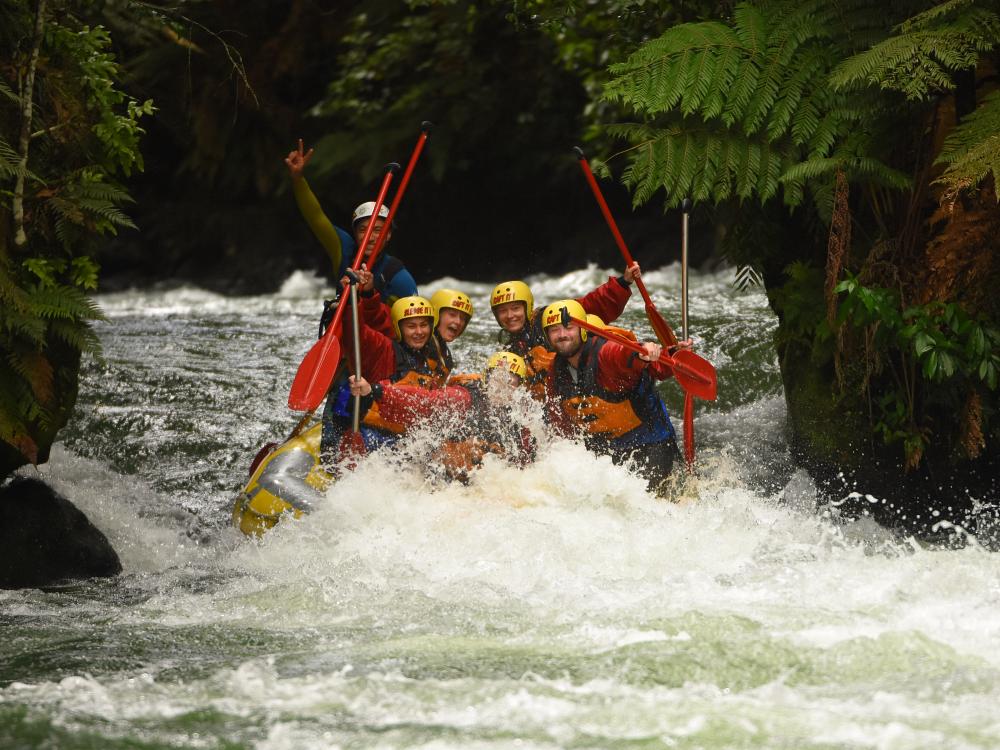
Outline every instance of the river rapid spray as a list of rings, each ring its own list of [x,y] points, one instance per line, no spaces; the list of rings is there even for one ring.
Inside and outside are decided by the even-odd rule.
[[[85,510],[119,549],[127,572],[114,581],[77,584],[49,591],[0,592],[5,636],[0,652],[0,747],[434,747],[796,747],[837,748],[996,747],[1000,735],[1000,563],[973,544],[963,550],[929,551],[864,524],[836,528],[815,513],[808,480],[788,465],[781,438],[783,407],[766,341],[774,325],[761,298],[734,297],[723,274],[696,277],[693,318],[706,341],[700,350],[720,368],[720,404],[697,406],[702,477],[677,491],[677,504],[651,497],[637,478],[567,441],[544,442],[538,462],[522,471],[492,460],[465,485],[442,485],[376,455],[331,488],[327,503],[306,520],[281,524],[258,542],[242,540],[226,526],[228,501],[240,482],[253,447],[291,427],[283,402],[316,308],[313,286],[268,298],[232,301],[192,290],[124,295],[102,300],[114,324],[100,329],[109,360],[88,372],[79,418],[43,475]],[[495,347],[483,285],[471,285],[478,313],[458,358],[475,363]],[[565,277],[531,280],[540,301],[581,293],[602,279],[599,270],[587,269]],[[676,298],[668,270],[646,276],[657,300]],[[630,310],[629,325],[642,328],[641,311]],[[675,415],[681,399],[666,390]]]

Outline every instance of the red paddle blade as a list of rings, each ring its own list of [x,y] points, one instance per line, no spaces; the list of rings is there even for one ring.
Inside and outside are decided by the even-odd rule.
[[[291,409],[299,411],[310,411],[316,409],[323,400],[334,378],[340,358],[341,349],[340,344],[331,327],[323,338],[316,342],[301,362],[293,382],[287,404]]]
[[[684,428],[684,455],[689,471],[693,471],[694,459],[695,455],[693,417],[694,399],[693,395],[689,391],[685,395],[683,422]]]
[[[676,345],[678,342],[676,337],[665,320],[651,303],[646,305],[645,309],[647,316],[657,338],[664,347],[670,347]]]
[[[708,361],[689,350],[681,349],[672,355],[672,365],[674,376],[687,395],[693,396],[703,400],[715,400],[717,396],[717,377],[715,369]]]

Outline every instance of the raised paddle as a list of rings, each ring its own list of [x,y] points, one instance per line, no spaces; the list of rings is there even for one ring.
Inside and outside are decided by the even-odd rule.
[[[429,121],[422,121],[421,126],[421,134],[418,138],[401,180],[393,198],[385,224],[389,226],[395,217],[396,211],[405,192],[412,174],[428,137],[433,127],[433,123]],[[370,271],[385,244],[388,232],[380,233],[368,262],[368,267]]]
[[[628,249],[581,148],[575,146],[573,150],[623,257],[628,267],[635,261]],[[678,341],[675,335],[661,314],[657,311],[641,278],[636,278],[635,282],[645,303],[645,311],[656,336],[663,346],[676,346]]]
[[[682,340],[688,340],[688,221],[692,203],[688,197],[682,200],[682,251],[681,274],[681,302]],[[693,415],[693,395],[686,390],[685,395],[683,418],[684,432],[684,454],[689,472],[693,471],[695,453]]]
[[[288,401],[289,407],[294,410],[307,411],[317,408],[325,396],[335,374],[340,358],[341,349],[336,333],[339,329],[348,295],[344,294],[341,298],[334,316],[323,336],[314,344],[300,364],[292,385]],[[393,177],[401,169],[397,163],[391,163],[386,166],[385,173],[373,212],[353,262],[349,268],[356,271],[360,266],[362,258],[376,224],[375,218],[378,216]],[[388,232],[380,233],[380,240]]]
[[[717,378],[714,366],[706,360],[690,350],[679,349],[672,356],[664,349],[657,361],[671,366],[675,378],[686,394],[705,400],[715,400],[717,393]],[[571,322],[586,330],[635,352],[641,354],[647,353],[644,345],[570,315],[565,306],[562,310],[562,325],[567,328]]]

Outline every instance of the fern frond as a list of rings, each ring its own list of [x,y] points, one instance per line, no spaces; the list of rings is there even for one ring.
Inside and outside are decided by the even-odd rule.
[[[0,95],[4,96],[20,106],[21,103],[20,98],[7,84],[0,80]]]
[[[81,321],[73,321],[61,319],[54,319],[49,326],[49,333],[82,353],[101,357],[103,348],[99,338],[90,325]]]
[[[20,157],[16,150],[7,143],[7,141],[0,137],[0,178],[6,178],[15,177],[18,173]]]
[[[96,302],[77,288],[62,285],[44,286],[38,286],[31,292],[31,312],[40,317],[48,319],[89,320],[104,320],[105,316]]]
[[[13,337],[22,337],[38,347],[44,346],[47,327],[45,321],[33,314],[26,314],[21,311],[5,310],[0,318],[0,324],[2,332]]]
[[[829,178],[842,168],[850,179],[863,178],[894,189],[905,189],[911,186],[910,176],[889,167],[882,162],[871,157],[847,156],[836,156],[808,159],[785,170],[780,179],[783,182],[817,181]]]
[[[735,277],[732,285],[738,292],[744,292],[753,287],[763,287],[763,278],[759,271],[752,265],[741,265],[737,267]]]
[[[610,71],[614,77],[605,87],[604,95],[607,100],[621,102],[640,112],[652,115],[680,107],[683,111],[694,112],[707,102],[706,97],[712,89],[711,80],[718,74],[731,77],[732,71],[720,71],[718,50],[738,48],[739,42],[732,30],[718,21],[677,25],[658,38],[645,44],[623,62],[612,65]],[[713,100],[709,103],[714,110],[720,108],[720,101]]]
[[[948,134],[936,163],[949,165],[936,182],[943,185],[949,193],[976,187],[992,173],[995,182],[1000,174],[1000,91],[993,91],[983,99],[979,106]]]
[[[34,348],[21,346],[13,348],[8,351],[6,358],[7,363],[14,372],[27,382],[36,399],[43,405],[51,404],[54,397],[54,371],[51,363],[41,352]]]
[[[909,100],[917,101],[926,99],[934,94],[954,89],[953,72],[976,66],[980,53],[993,49],[1000,40],[1000,16],[991,11],[962,3],[950,3],[950,12],[911,19],[914,23],[903,24],[899,33],[844,61],[831,73],[830,82],[836,90],[848,90],[863,85],[902,92]],[[958,15],[950,18],[952,11],[957,11]]]
[[[923,30],[932,27],[935,23],[975,5],[976,0],[947,0],[943,2],[939,2],[930,8],[906,20],[898,26],[899,32],[906,33]]]

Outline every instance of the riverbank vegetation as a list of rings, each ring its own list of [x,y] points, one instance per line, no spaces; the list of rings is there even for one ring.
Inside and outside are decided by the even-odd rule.
[[[724,241],[729,258],[760,273],[781,323],[777,341],[793,428],[804,456],[838,471],[870,468],[875,454],[887,464],[925,479],[956,474],[954,467],[996,454],[998,429],[996,390],[1000,365],[999,302],[993,291],[1000,279],[995,236],[1000,228],[994,170],[1000,163],[1000,107],[994,51],[1000,39],[1000,17],[995,4],[954,0],[942,3],[795,2],[739,3],[727,19],[678,25],[611,67],[613,75],[602,97],[629,106],[637,122],[610,127],[628,143],[623,177],[638,204],[659,199],[676,206],[685,195],[720,207],[739,205]]]

